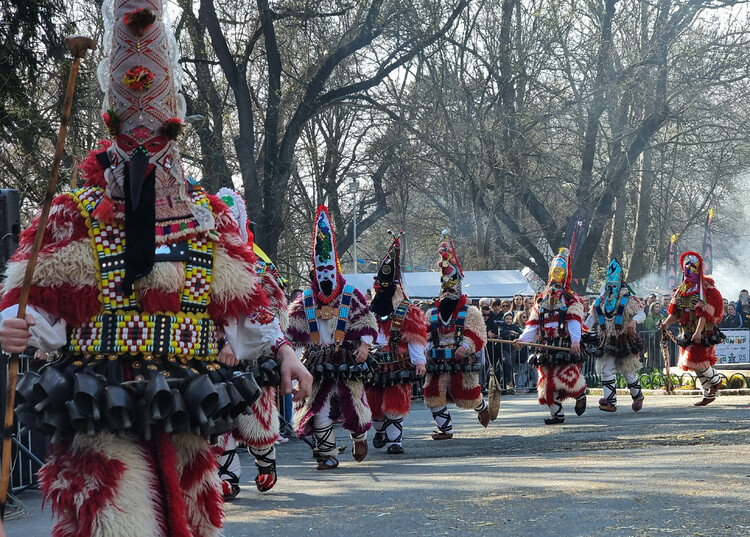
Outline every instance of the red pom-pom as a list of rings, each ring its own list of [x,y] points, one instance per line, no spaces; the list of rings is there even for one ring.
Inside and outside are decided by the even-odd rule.
[[[134,35],[141,36],[145,33],[145,30],[151,26],[155,22],[156,18],[155,14],[150,10],[146,8],[142,8],[126,13],[123,17],[122,21],[130,30]]]
[[[100,200],[97,206],[91,214],[92,218],[104,223],[112,223],[114,219],[114,209],[115,205],[112,199],[105,194]]]
[[[183,126],[182,121],[178,118],[170,118],[165,125],[165,136],[172,140],[176,140],[182,132]]]

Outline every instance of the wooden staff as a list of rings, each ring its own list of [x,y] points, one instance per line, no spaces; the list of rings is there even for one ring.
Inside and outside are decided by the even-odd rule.
[[[568,347],[564,347],[554,346],[536,343],[525,342],[521,342],[510,340],[505,340],[488,338],[487,341],[494,343],[500,343],[513,344],[517,343],[521,345],[526,346],[545,349],[558,351],[571,352],[571,349]]]
[[[71,36],[64,39],[73,57],[69,76],[51,174],[42,207],[37,229],[27,263],[19,300],[17,318],[24,319],[33,276],[48,221],[51,204],[56,191],[57,183],[72,105],[73,95],[81,61],[89,49],[96,50],[96,42],[90,38],[81,36]],[[2,472],[0,476],[0,519],[4,519],[5,509],[10,479],[11,450],[14,419],[14,409],[19,357],[17,353],[10,357],[3,436],[2,457]]]
[[[669,338],[674,342],[674,338],[671,333],[667,330],[662,330],[662,348],[665,361],[666,383],[666,394],[674,394],[674,387],[671,378],[670,367],[670,363],[671,359],[669,349]]]

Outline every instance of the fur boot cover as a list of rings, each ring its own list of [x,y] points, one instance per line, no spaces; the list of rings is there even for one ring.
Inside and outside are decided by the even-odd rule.
[[[560,366],[542,366],[538,367],[539,375],[537,387],[538,393],[538,400],[540,405],[547,406],[552,405],[555,401],[557,393],[557,400],[561,402],[568,398],[577,398],[583,394],[586,390],[586,383],[584,378],[581,373],[581,364],[569,364]]]
[[[412,383],[403,383],[386,387],[366,386],[366,393],[368,403],[372,412],[372,416],[375,421],[383,421],[386,414],[392,419],[404,418],[408,415],[411,406],[412,388]]]
[[[38,474],[45,501],[50,503],[54,514],[58,520],[52,531],[53,537],[128,537],[134,535],[161,537],[168,535],[161,505],[162,494],[153,453],[148,444],[106,433],[91,436],[78,434],[71,443],[53,445],[46,462]]]
[[[239,415],[236,420],[237,426],[233,433],[236,438],[241,440],[247,445],[256,449],[261,449],[271,447],[279,437],[279,426],[278,411],[276,401],[276,391],[274,387],[267,386],[262,388],[262,396],[244,413]]]
[[[176,455],[177,473],[186,508],[186,516],[190,532],[188,537],[216,537],[220,535],[224,517],[221,481],[218,472],[217,450],[201,438],[191,435],[174,435],[169,438],[173,444]]]
[[[369,406],[362,381],[352,381],[340,379],[314,382],[311,395],[295,410],[294,423],[295,429],[300,437],[312,435],[312,418],[321,411],[336,389],[338,393],[343,417],[343,427],[354,434],[361,434],[369,430],[372,426],[372,413]]]
[[[425,379],[424,394],[425,405],[429,408],[435,408],[444,406],[449,403],[454,403],[458,408],[475,409],[482,401],[481,389],[477,372],[457,372],[453,373],[427,374]]]

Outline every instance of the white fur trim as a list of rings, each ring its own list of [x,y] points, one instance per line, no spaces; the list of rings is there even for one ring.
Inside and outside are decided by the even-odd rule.
[[[46,287],[58,285],[65,283],[77,286],[97,285],[96,272],[93,255],[89,239],[82,240],[73,242],[51,253],[43,254],[39,256],[32,281],[34,285]],[[22,287],[27,260],[9,263],[6,273],[5,287],[9,289]]]
[[[214,250],[214,262],[211,289],[213,298],[227,301],[237,299],[249,300],[257,291],[258,277],[252,264],[231,257],[221,245],[217,244]]]

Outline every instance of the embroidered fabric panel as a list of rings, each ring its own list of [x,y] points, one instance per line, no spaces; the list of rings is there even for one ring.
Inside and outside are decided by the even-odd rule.
[[[308,323],[308,328],[311,340],[314,344],[319,344],[320,338],[317,320],[315,314],[313,295],[312,289],[306,289],[303,294],[303,303],[305,311],[306,319]]]
[[[352,285],[346,285],[343,290],[338,312],[336,324],[333,337],[335,343],[339,344],[344,340],[354,289]],[[303,294],[303,303],[311,341],[316,345],[320,343],[320,336],[312,289],[306,289]]]
[[[458,313],[456,319],[452,319],[448,325],[449,329],[454,330],[454,345],[457,346],[461,344],[464,338],[464,325],[469,305],[464,305]],[[432,308],[430,315],[430,327],[432,346],[430,352],[432,358],[437,358],[436,351],[439,350],[440,344],[439,324],[438,317],[439,315],[438,308]]]
[[[401,302],[391,315],[391,323],[389,341],[389,347],[393,352],[397,352],[401,337],[401,333],[407,312],[410,304],[408,300],[402,300]]]
[[[213,257],[213,243],[205,238],[195,237],[188,241],[189,253],[189,260],[185,269],[185,281],[183,287],[181,301],[181,310],[187,312],[205,312],[210,299],[210,286],[212,277]]]
[[[124,229],[92,219],[90,215],[95,208],[103,193],[102,189],[95,187],[86,187],[69,194],[77,201],[88,228],[97,266],[101,302],[105,311],[129,310],[138,309],[139,306],[135,287],[130,295],[123,294],[120,290],[120,285],[125,273],[124,249],[125,243]]]
[[[615,324],[618,328],[622,326],[623,322],[623,314],[628,301],[631,295],[627,294],[621,297],[616,310],[615,311]],[[601,296],[595,302],[595,308],[598,318],[598,322],[601,327],[604,327],[606,322],[605,316],[605,312],[601,306]]]
[[[107,313],[94,317],[91,321],[73,329],[69,346],[70,351],[83,354],[101,354],[106,355],[139,354],[216,361],[218,353],[218,335],[212,320],[208,318],[176,314],[118,314]]]

